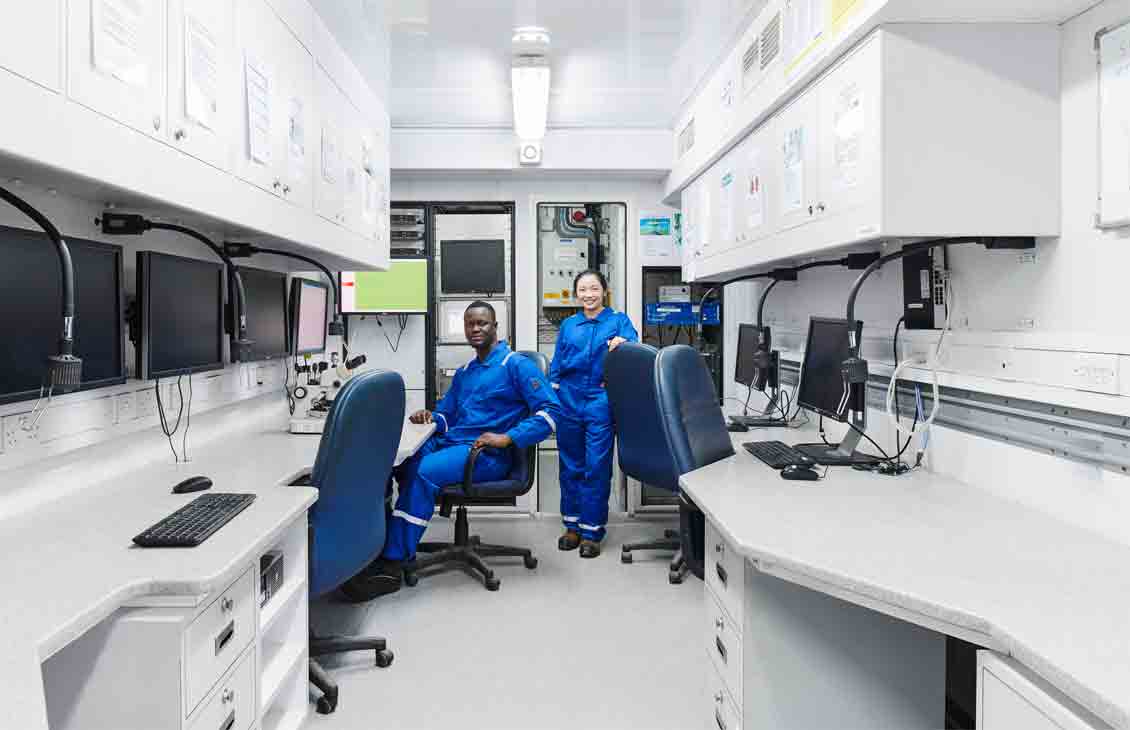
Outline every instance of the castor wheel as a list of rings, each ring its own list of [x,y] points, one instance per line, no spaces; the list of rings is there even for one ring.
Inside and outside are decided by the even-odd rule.
[[[524,564],[526,568],[531,570],[536,569],[538,565],[538,561],[536,557],[530,556],[524,556]]]
[[[387,668],[393,663],[394,655],[392,651],[385,649],[387,650],[376,651],[376,666],[380,668]]]
[[[631,564],[633,561],[633,555],[629,552],[622,552],[620,559],[623,564]]]
[[[668,579],[670,584],[681,584],[684,579],[682,572],[678,571],[669,571]]]
[[[500,587],[501,581],[497,577],[491,576],[485,577],[485,586],[488,591],[498,591]]]
[[[316,709],[319,714],[327,715],[332,713],[335,711],[338,701],[338,697],[336,691],[332,694],[326,694],[318,698],[316,705]]]
[[[405,584],[410,587],[413,587],[417,585],[419,580],[418,575],[414,572],[406,572],[403,579]]]

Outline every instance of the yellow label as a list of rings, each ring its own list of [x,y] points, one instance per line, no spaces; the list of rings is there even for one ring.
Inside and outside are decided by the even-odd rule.
[[[833,35],[837,34],[851,17],[856,14],[862,4],[861,0],[828,0],[829,4],[829,26]]]
[[[560,295],[554,292],[546,292],[542,295],[544,299],[550,299],[555,300],[560,298]]]

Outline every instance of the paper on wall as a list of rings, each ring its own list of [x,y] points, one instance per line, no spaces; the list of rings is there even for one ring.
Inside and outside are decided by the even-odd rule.
[[[862,157],[863,135],[865,122],[861,91],[858,84],[853,83],[844,87],[837,96],[834,117],[834,171],[835,183],[842,187],[852,187],[859,184]]]
[[[1098,226],[1103,227],[1130,226],[1130,22],[1119,26],[1106,29],[1099,34],[1099,165]]]
[[[719,203],[719,216],[720,220],[719,241],[720,245],[727,245],[734,240],[734,195],[737,187],[734,183],[735,177],[733,171],[725,171],[720,180]]]
[[[675,236],[670,215],[652,212],[641,212],[639,222],[639,232],[644,251],[644,256],[652,258],[668,258],[675,255]]]
[[[271,160],[271,77],[267,67],[247,53],[245,57],[245,76],[246,82],[248,150],[250,159],[261,164],[269,164]]]
[[[745,191],[747,216],[746,225],[749,230],[755,230],[763,226],[765,217],[765,206],[764,179],[761,160],[761,153],[758,147],[751,145],[747,157],[747,170]]]
[[[291,180],[303,180],[306,154],[304,108],[302,100],[296,97],[292,97],[289,102],[288,119],[288,142],[287,146],[288,168]]]
[[[782,153],[783,166],[782,189],[782,212],[787,213],[795,212],[803,208],[804,198],[804,157],[805,131],[804,126],[786,129],[783,144]]]
[[[334,184],[337,179],[337,170],[341,167],[340,152],[337,129],[328,121],[323,124],[321,140],[321,169],[322,177],[327,183]]]
[[[205,23],[186,9],[184,20],[185,37],[184,42],[185,109],[187,117],[203,127],[215,130],[215,118],[218,112],[219,100],[219,49],[215,36]]]
[[[128,85],[141,88],[147,86],[149,69],[143,53],[144,33],[149,6],[141,0],[94,0],[91,4],[92,60],[94,68],[119,80]]]

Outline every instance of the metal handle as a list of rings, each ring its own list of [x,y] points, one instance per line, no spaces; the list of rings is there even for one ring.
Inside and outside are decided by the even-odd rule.
[[[221,598],[220,604],[221,612],[226,613],[231,611],[234,606],[234,602],[232,598],[228,597]]]
[[[723,619],[720,617],[715,620],[715,625],[718,630],[723,630],[724,628],[724,623]]]
[[[162,120],[160,116],[154,116],[152,122],[154,130],[157,131],[161,129]]]
[[[221,701],[225,704],[229,703],[233,701],[235,696],[234,690],[229,688],[225,688],[221,696]]]
[[[812,215],[814,212],[814,206],[810,205],[809,204],[808,209],[809,215]]]
[[[716,573],[718,578],[724,587],[728,584],[728,574],[724,567],[720,564],[716,564]]]
[[[724,696],[722,691],[718,691],[714,696],[714,699],[717,704],[721,704],[723,702]]]
[[[290,186],[284,184],[283,186],[283,190],[284,194],[288,194],[291,190]]]
[[[715,645],[718,652],[724,664],[728,662],[728,654],[727,650],[725,646],[722,642],[720,638],[716,637]]]
[[[222,725],[220,726],[220,730],[231,730],[235,723],[236,719],[236,714],[234,708],[229,714]]]
[[[234,619],[225,628],[215,639],[215,654],[218,656],[229,643],[234,636]]]
[[[273,188],[276,190],[280,189],[281,185],[280,181],[276,179],[273,183]]]
[[[720,554],[724,552],[724,547],[722,543],[718,543],[715,548],[716,552]]]
[[[178,141],[182,140],[187,137],[187,132],[183,129],[177,129],[174,133],[174,138]]]
[[[816,208],[818,212],[824,212],[826,208],[824,207],[826,206],[822,203],[818,203],[820,204],[817,204]]]

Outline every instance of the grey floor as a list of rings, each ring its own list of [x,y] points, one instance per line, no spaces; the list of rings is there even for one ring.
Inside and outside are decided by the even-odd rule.
[[[632,566],[619,563],[620,544],[660,536],[664,525],[656,522],[613,526],[600,557],[589,561],[557,550],[558,522],[472,518],[472,532],[489,542],[532,547],[541,564],[528,572],[519,560],[495,559],[494,565],[503,587],[493,594],[458,569],[421,579],[419,585],[359,606],[324,600],[311,605],[312,624],[318,632],[386,635],[397,658],[387,670],[373,667],[371,653],[325,662],[341,688],[338,710],[330,717],[312,714],[306,728],[421,730],[456,729],[681,730],[700,727],[702,686],[708,662],[702,642],[703,584],[691,576],[680,587],[667,584],[667,554],[640,555]],[[450,522],[437,517],[427,536],[430,540],[450,538]]]

